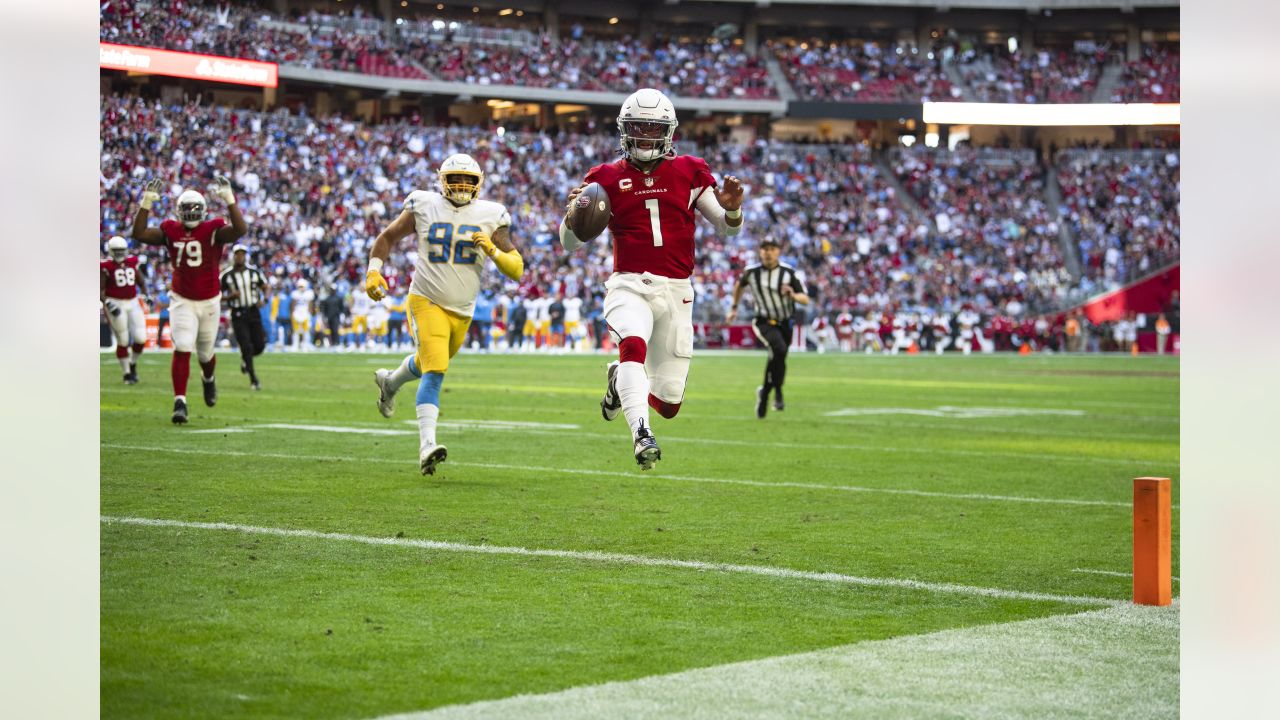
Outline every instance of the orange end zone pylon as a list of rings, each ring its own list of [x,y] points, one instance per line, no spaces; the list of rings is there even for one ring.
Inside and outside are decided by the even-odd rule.
[[[1165,606],[1171,604],[1171,499],[1169,478],[1142,477],[1134,479],[1133,500],[1133,600],[1134,604]]]

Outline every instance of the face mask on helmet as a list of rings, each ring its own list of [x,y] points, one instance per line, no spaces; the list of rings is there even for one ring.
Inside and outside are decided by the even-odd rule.
[[[630,157],[639,161],[651,161],[666,156],[672,149],[672,138],[675,128],[674,123],[664,121],[642,120],[624,120],[620,122],[623,150]]]
[[[456,203],[465,204],[475,199],[478,195],[482,177],[468,172],[455,172],[441,173],[440,180],[443,195],[448,199]]]
[[[122,237],[117,236],[110,239],[107,245],[108,252],[111,259],[118,263],[122,262],[126,259],[128,250],[127,243]]]
[[[207,207],[205,200],[199,193],[192,191],[186,191],[179,196],[177,204],[177,212],[178,218],[187,228],[194,228],[206,219]]]

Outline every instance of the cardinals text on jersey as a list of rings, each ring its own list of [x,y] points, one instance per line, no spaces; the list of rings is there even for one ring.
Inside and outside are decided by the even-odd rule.
[[[137,296],[137,287],[139,258],[135,256],[129,256],[119,263],[110,258],[102,260],[100,264],[101,272],[106,277],[105,290],[107,297],[127,300]]]
[[[220,263],[223,247],[214,240],[216,231],[227,224],[223,218],[215,218],[202,222],[194,228],[188,228],[177,220],[169,219],[161,223],[160,228],[164,235],[173,269],[172,292],[190,300],[203,300],[220,297]]]
[[[446,310],[466,318],[472,317],[484,266],[483,259],[471,239],[473,233],[482,232],[491,236],[499,228],[509,226],[511,222],[509,214],[503,205],[490,201],[477,199],[459,208],[435,191],[416,190],[406,198],[405,208],[413,213],[418,244],[418,255],[410,293],[425,297]]]
[[[716,185],[706,161],[692,156],[677,156],[660,162],[648,175],[624,159],[594,167],[587,173],[585,181],[599,183],[608,194],[612,210],[612,218],[608,226],[614,242],[614,272],[648,273],[681,280],[691,276],[694,264],[695,205],[700,195]]]

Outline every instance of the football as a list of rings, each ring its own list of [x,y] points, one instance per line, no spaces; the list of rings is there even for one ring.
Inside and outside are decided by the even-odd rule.
[[[566,226],[582,241],[592,240],[599,236],[607,226],[611,218],[611,205],[606,191],[597,183],[589,183],[576,199],[566,219]]]

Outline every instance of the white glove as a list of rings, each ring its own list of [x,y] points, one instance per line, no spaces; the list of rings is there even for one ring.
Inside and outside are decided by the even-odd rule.
[[[228,178],[222,175],[215,175],[215,194],[223,200],[227,206],[237,203],[232,189],[231,182]]]
[[[144,191],[141,196],[140,203],[141,208],[150,211],[154,203],[159,200],[163,184],[161,180],[155,179],[148,183]]]

